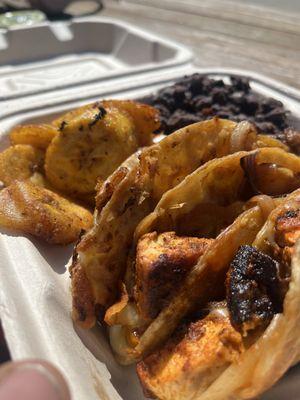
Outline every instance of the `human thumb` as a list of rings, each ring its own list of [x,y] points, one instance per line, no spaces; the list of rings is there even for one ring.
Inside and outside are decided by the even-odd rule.
[[[61,373],[56,368],[46,361],[32,360],[25,360],[27,361],[16,362],[12,362],[4,364],[0,367],[0,400],[70,400],[70,395],[68,387]]]

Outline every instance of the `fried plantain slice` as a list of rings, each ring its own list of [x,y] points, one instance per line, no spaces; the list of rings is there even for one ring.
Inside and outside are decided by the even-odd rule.
[[[140,146],[146,146],[152,143],[152,138],[151,134],[158,129],[160,125],[159,118],[159,112],[154,108],[148,105],[129,100],[104,100],[85,105],[74,110],[71,110],[51,123],[57,128],[60,128],[65,125],[70,123],[73,119],[79,118],[87,111],[98,112],[100,106],[106,109],[115,108],[130,115],[134,120],[136,128],[137,139]]]
[[[49,145],[58,132],[56,128],[50,125],[45,124],[35,125],[19,125],[14,128],[9,134],[10,140],[12,145],[23,144],[27,144],[41,149],[46,150]]]
[[[95,103],[85,104],[85,105],[67,112],[53,121],[52,120],[52,125],[56,128],[60,130],[66,125],[68,124],[73,120],[79,117],[83,114],[88,110],[97,110],[100,103],[96,102]]]
[[[139,146],[147,146],[152,144],[152,133],[159,129],[160,125],[159,118],[159,112],[154,108],[148,105],[128,100],[106,100],[102,102],[103,107],[114,107],[120,110],[129,114],[134,121],[136,129],[136,133],[137,139]]]
[[[51,191],[37,186],[28,181],[15,181],[11,185],[0,192],[0,226],[8,229],[12,229],[25,234],[31,234],[54,244],[68,244],[77,240],[81,231],[89,228],[92,224],[92,216],[89,211],[73,203]]]
[[[98,110],[98,114],[88,111],[78,118],[71,121],[61,129],[60,133],[52,142],[47,151],[45,167],[47,177],[54,187],[75,197],[85,195],[89,195],[93,193],[97,180],[103,180],[119,166],[125,158],[137,150],[137,144],[134,133],[134,127],[131,120],[116,110],[112,110],[106,114],[105,111]]]
[[[125,159],[137,150],[140,145],[150,144],[148,140],[143,142],[139,141],[139,135],[146,137],[139,127],[142,113],[136,112],[137,118],[125,110],[121,110],[108,104],[105,108],[101,105],[86,108],[83,112],[74,113],[61,122],[60,132],[53,140],[47,151],[45,167],[47,177],[54,187],[75,197],[91,197],[95,192],[95,186],[98,180],[98,185],[110,175]],[[151,128],[144,132],[151,134]]]
[[[10,185],[13,181],[18,180],[22,180],[29,179],[36,172],[42,171],[42,169],[44,158],[44,154],[41,150],[37,149],[32,146],[23,144],[18,144],[8,148],[1,153],[0,154],[0,179],[3,183],[6,186]]]

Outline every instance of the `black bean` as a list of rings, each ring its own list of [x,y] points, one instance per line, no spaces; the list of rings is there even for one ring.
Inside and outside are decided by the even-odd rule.
[[[244,103],[244,96],[245,96],[244,92],[239,91],[235,91],[237,92],[232,93],[230,97],[229,98],[232,103],[239,106]]]
[[[276,124],[277,123],[281,124],[284,117],[284,113],[280,108],[276,108],[274,109],[265,115],[265,118],[266,120]]]
[[[186,96],[184,88],[180,87],[178,89],[177,87],[174,93],[174,97],[176,106],[179,107],[184,103]]]
[[[213,101],[219,104],[224,105],[227,103],[228,98],[227,93],[223,90],[225,89],[219,88],[214,88],[212,91],[212,95]]]
[[[197,95],[202,93],[203,89],[203,79],[199,77],[200,78],[196,78],[193,82],[190,83],[190,90],[193,95]]]
[[[217,112],[217,116],[224,119],[229,119],[231,118],[231,114],[228,112],[220,110],[220,111]]]
[[[192,101],[192,103],[196,111],[201,110],[206,107],[207,107],[211,106],[213,101],[211,96],[196,96]]]
[[[272,133],[273,131],[273,124],[270,122],[261,122],[263,123],[258,123],[257,126],[259,129],[259,131],[266,133]]]
[[[213,84],[214,87],[226,87],[224,81],[220,79],[219,80],[215,80]]]
[[[245,113],[250,115],[255,113],[257,111],[258,107],[257,95],[256,97],[253,93],[251,94],[246,95],[244,99],[245,101],[242,106],[242,109]]]
[[[215,113],[216,109],[212,106],[208,106],[210,107],[206,107],[201,110],[201,114],[205,116],[211,116],[215,115]]]
[[[159,111],[161,118],[164,117],[170,117],[171,114],[169,108],[165,105],[161,104],[157,103],[159,104],[154,103],[155,108]]]
[[[158,93],[162,96],[167,98],[168,97],[173,97],[175,89],[175,87],[174,86],[170,86],[165,88],[160,89],[160,91]]]
[[[160,99],[159,103],[163,105],[168,108],[170,112],[172,112],[176,110],[176,106],[174,97],[171,97],[165,94],[161,96]]]
[[[247,120],[248,118],[246,114],[241,113],[237,115],[238,120],[241,121]]]
[[[248,92],[250,89],[249,79],[248,78],[233,76],[230,77],[230,78],[232,86],[233,86],[235,90],[240,90],[246,93],[248,93]]]
[[[169,130],[173,131],[181,128],[185,126],[200,121],[199,116],[198,116],[194,114],[189,114],[180,110],[178,110],[169,118],[167,123],[169,128]]]
[[[297,155],[300,155],[300,131],[298,131],[294,129],[288,128],[289,129],[285,129],[284,133],[287,143],[291,148]]]

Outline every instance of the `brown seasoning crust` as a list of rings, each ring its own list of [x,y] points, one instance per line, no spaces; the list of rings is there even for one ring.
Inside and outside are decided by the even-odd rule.
[[[207,385],[215,379],[229,363],[236,361],[244,349],[241,335],[232,327],[228,318],[209,315],[204,319],[187,325],[181,325],[170,340],[161,348],[137,364],[137,372],[144,390],[144,394],[148,397],[168,398],[163,396],[165,392],[170,399],[172,392],[177,399],[181,393],[181,398],[191,398],[201,388],[201,384]]]
[[[169,232],[160,234],[153,232],[143,236],[139,241],[137,246],[136,267],[136,282],[135,295],[139,310],[142,316],[146,319],[154,319],[163,308],[168,305],[171,299],[183,282],[187,274],[213,240],[193,237],[182,237],[176,236],[175,232]]]
[[[84,328],[89,327],[91,323],[95,320],[94,313],[95,315],[95,309],[94,298],[89,280],[87,278],[83,268],[81,266],[77,261],[74,262],[70,270],[71,277],[72,281],[72,286],[73,308],[72,314],[73,320],[76,320],[79,325]]]
[[[280,247],[294,246],[296,242],[300,235],[300,209],[295,210],[287,210],[284,214],[279,216],[276,221],[275,226],[275,239],[277,243]]]

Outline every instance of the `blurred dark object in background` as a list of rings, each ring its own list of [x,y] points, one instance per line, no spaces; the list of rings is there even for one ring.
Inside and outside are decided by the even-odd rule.
[[[48,19],[52,20],[63,19],[67,19],[72,18],[78,16],[86,16],[94,14],[100,12],[103,8],[103,4],[102,0],[2,0],[0,3],[0,13],[19,11],[25,10],[23,11],[34,9],[43,11],[47,15]]]
[[[3,331],[1,324],[1,320],[0,323],[0,364],[8,361],[11,359],[7,345],[5,339]]]

